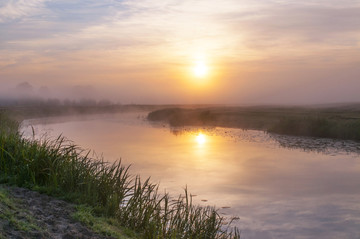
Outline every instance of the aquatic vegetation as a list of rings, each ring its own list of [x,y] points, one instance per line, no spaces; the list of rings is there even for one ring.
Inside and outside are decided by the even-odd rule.
[[[53,195],[65,198],[70,201],[91,206],[97,215],[115,218],[120,225],[133,230],[146,238],[240,238],[238,228],[233,228],[218,214],[216,209],[212,207],[201,207],[193,204],[187,190],[175,200],[168,194],[162,194],[158,192],[158,185],[151,183],[149,179],[143,180],[138,176],[134,176],[129,173],[129,167],[123,166],[120,160],[112,164],[100,159],[89,158],[89,153],[68,141],[61,136],[54,140],[45,139],[37,140],[24,138],[18,131],[19,125],[0,113],[0,182],[14,184],[19,186],[32,188]]]

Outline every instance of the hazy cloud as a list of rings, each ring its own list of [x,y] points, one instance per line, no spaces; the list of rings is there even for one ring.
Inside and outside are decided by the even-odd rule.
[[[0,4],[0,81],[35,81],[40,85],[65,84],[91,84],[98,88],[100,84],[112,88],[126,89],[126,94],[133,89],[149,98],[177,99],[189,98],[206,101],[215,97],[224,101],[254,101],[254,96],[265,101],[271,98],[281,100],[297,95],[298,101],[307,91],[305,85],[311,81],[320,86],[328,81],[333,82],[346,70],[360,62],[359,50],[360,46],[360,5],[358,1],[352,0],[337,1],[331,0],[321,0],[300,2],[292,0],[230,0],[216,1],[172,0],[156,1],[144,0],[134,1],[126,0],[120,1],[114,0],[94,1],[66,0],[62,1],[42,0],[20,1],[8,0]],[[202,89],[191,87],[189,69],[197,59],[205,59],[210,67],[214,76],[213,85]],[[352,76],[343,78],[343,84],[351,89],[358,89],[358,84],[353,79],[358,77],[358,71],[351,70]],[[302,89],[297,93],[289,93],[294,81]],[[152,85],[151,90],[140,91],[135,84]],[[333,69],[333,76],[324,76],[327,68]],[[339,91],[339,98],[348,99],[343,93]],[[314,100],[320,100],[320,92],[317,97],[314,89]],[[262,83],[268,85],[266,89],[258,86]],[[335,89],[324,92],[336,92],[336,86],[329,85]],[[173,93],[163,93],[169,89]],[[350,99],[358,99],[356,94]]]
[[[281,6],[277,8],[270,9],[261,16],[257,18],[238,22],[237,26],[245,27],[251,42],[255,48],[257,44],[262,47],[267,43],[270,44],[277,41],[281,44],[285,44],[285,47],[290,45],[293,46],[299,44],[322,45],[335,47],[340,46],[347,46],[358,47],[360,31],[360,7],[336,8],[314,6],[316,7],[302,6],[303,7],[285,6]]]
[[[10,0],[3,2],[0,6],[0,23],[3,22],[19,19],[25,17],[38,15],[45,11],[46,11],[45,2],[50,1],[48,0]]]

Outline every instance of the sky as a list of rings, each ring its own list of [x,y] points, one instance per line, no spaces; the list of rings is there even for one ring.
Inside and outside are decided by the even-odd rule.
[[[307,0],[301,1],[287,0],[103,0],[0,0],[0,94],[5,95],[18,84],[28,81],[37,93],[46,88],[52,97],[83,97],[106,98],[125,103],[150,103],[155,104],[172,103],[271,104],[311,104],[345,102],[360,102],[360,0]]]

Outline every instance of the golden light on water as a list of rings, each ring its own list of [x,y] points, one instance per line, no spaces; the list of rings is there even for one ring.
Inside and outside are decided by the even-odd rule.
[[[196,141],[199,145],[203,145],[206,141],[206,137],[203,133],[199,133],[196,137]]]

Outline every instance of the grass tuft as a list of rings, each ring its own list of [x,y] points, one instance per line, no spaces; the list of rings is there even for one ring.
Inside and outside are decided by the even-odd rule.
[[[127,229],[120,225],[118,221],[113,218],[99,217],[94,215],[93,208],[84,205],[80,205],[76,207],[76,212],[71,216],[76,220],[81,222],[96,232],[103,235],[118,239],[124,239],[137,238],[137,235],[132,231]]]

